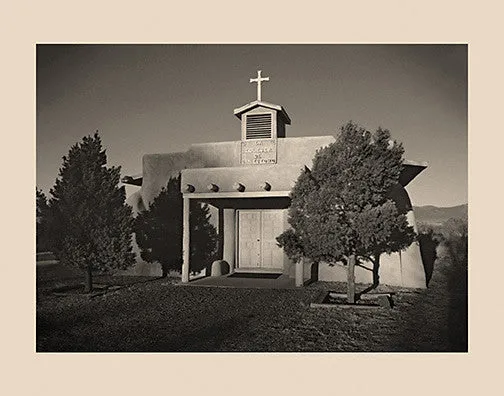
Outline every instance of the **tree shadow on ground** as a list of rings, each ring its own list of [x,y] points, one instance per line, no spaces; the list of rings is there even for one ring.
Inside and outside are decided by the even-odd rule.
[[[181,336],[180,338],[174,339],[167,343],[161,344],[156,346],[156,350],[171,352],[206,352],[219,351],[223,342],[229,339],[231,334],[238,334],[240,328],[239,321],[235,318],[231,318],[205,327]]]
[[[452,257],[450,265],[445,269],[447,278],[447,285],[449,293],[449,318],[448,316],[449,340],[450,346],[452,351],[461,352],[468,352],[468,281],[467,254],[466,258],[460,261]]]
[[[371,284],[371,285],[366,288],[365,289],[361,291],[356,293],[355,297],[356,301],[360,300],[362,296],[363,295],[370,292],[371,291],[377,288],[378,285]]]
[[[451,226],[448,222],[435,232],[427,231],[420,234],[419,238],[426,274],[426,278],[429,285],[428,289],[423,290],[410,300],[404,303],[401,314],[403,319],[395,337],[390,340],[390,350],[403,352],[412,351],[421,351],[468,352],[468,271],[467,238],[466,226],[457,224]],[[443,249],[443,253],[438,258],[435,250],[439,247]]]
[[[444,223],[440,233],[442,236],[442,244],[444,249],[448,254],[448,263],[443,268],[447,281],[447,288],[449,295],[449,300],[448,335],[450,347],[452,351],[464,352],[468,351],[468,224],[467,219],[455,218],[451,218]]]

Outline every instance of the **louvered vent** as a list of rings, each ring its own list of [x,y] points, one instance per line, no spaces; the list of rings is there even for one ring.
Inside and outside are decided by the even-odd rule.
[[[249,114],[246,118],[246,139],[267,139],[272,138],[272,121],[271,114]]]

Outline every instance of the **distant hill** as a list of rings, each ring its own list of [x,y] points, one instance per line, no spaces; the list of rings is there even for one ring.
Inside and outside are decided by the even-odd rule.
[[[468,205],[466,204],[461,205],[450,207],[438,207],[430,205],[425,206],[413,207],[415,218],[417,223],[422,223],[436,225],[442,224],[442,223],[450,218],[468,219]]]

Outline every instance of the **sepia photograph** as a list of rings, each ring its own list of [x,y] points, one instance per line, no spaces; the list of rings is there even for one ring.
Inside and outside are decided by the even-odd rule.
[[[468,44],[438,44],[35,44],[36,174],[35,347],[36,353],[61,352],[259,352],[264,353],[413,352],[468,352]]]

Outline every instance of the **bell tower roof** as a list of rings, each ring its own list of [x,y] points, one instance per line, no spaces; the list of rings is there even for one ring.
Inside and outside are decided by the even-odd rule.
[[[290,118],[285,110],[282,106],[262,101],[256,100],[241,107],[234,109],[234,115],[238,117],[241,121],[243,114],[248,112],[258,107],[262,107],[277,111],[278,114],[282,119],[285,124],[290,125],[291,123]]]

